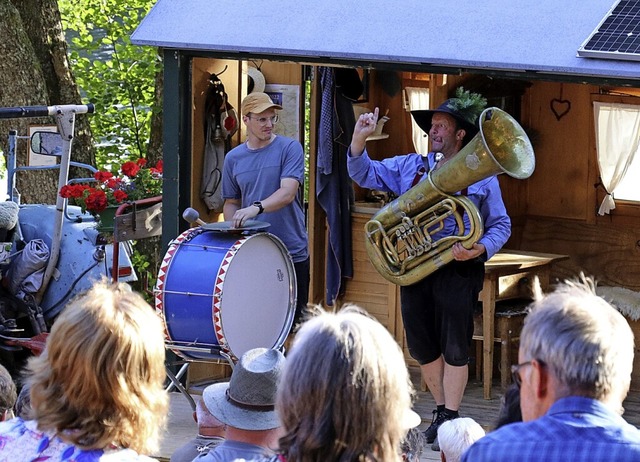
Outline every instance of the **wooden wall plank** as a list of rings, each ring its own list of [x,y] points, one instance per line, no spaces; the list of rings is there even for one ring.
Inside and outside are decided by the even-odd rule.
[[[598,281],[605,285],[625,287],[634,290],[640,290],[640,230],[604,224],[594,225],[554,219],[528,218],[523,235],[522,248],[527,250],[571,255],[571,259],[556,263],[553,267],[552,277],[563,279],[576,277],[581,271],[588,275],[595,276]]]

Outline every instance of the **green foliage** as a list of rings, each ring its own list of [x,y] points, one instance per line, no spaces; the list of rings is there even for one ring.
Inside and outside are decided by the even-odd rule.
[[[458,87],[456,90],[456,97],[451,99],[448,107],[456,111],[466,120],[470,123],[474,124],[486,106],[488,100],[478,93],[472,93],[462,87]]]
[[[71,66],[77,83],[84,98],[96,105],[96,111],[90,120],[93,135],[98,142],[96,156],[97,167],[109,169],[128,161],[147,157],[156,75],[162,64],[155,48],[135,46],[130,43],[130,36],[156,1],[153,0],[58,0],[63,25],[69,44]],[[156,272],[150,263],[156,260],[151,253],[135,251],[132,257],[133,264],[144,286],[148,280],[145,276]],[[145,287],[133,287],[144,292]],[[141,242],[135,242],[136,250]]]
[[[96,112],[90,119],[92,131],[98,142],[96,155],[98,167],[133,159],[145,158],[149,142],[151,110],[154,99],[155,76],[162,66],[155,48],[135,46],[130,43],[130,36],[155,2],[148,0],[58,0],[59,6],[70,49],[70,59],[74,75],[83,95],[96,106]]]

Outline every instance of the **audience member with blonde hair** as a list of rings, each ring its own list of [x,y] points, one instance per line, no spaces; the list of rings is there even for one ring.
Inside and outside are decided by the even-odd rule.
[[[43,353],[29,360],[27,380],[31,388],[31,415],[34,420],[26,421],[19,417],[0,424],[0,461],[37,460],[92,461],[146,461],[151,459],[142,455],[156,451],[168,408],[168,397],[162,386],[165,378],[163,328],[154,310],[125,284],[110,285],[101,281],[70,302],[55,321]]]
[[[441,462],[460,462],[463,454],[474,442],[485,436],[485,431],[476,421],[467,417],[450,420],[445,422],[438,428],[438,438],[441,454]]]
[[[626,422],[621,415],[623,411],[622,405],[630,386],[634,352],[634,335],[626,319],[614,308],[596,294],[594,281],[583,276],[580,280],[560,284],[555,291],[545,296],[537,295],[521,331],[518,364],[512,366],[514,382],[520,389],[520,404],[523,421],[506,425],[488,434],[470,447],[463,457],[464,461],[475,462],[526,461],[565,462],[577,461],[602,462],[628,462],[640,460],[640,430]]]
[[[284,436],[280,438],[278,460],[290,462],[361,461],[401,461],[400,444],[409,429],[419,424],[419,416],[412,411],[412,386],[401,349],[387,330],[354,305],[345,307],[337,313],[327,313],[316,307],[316,316],[303,323],[296,335],[278,390],[276,405],[283,426]]]

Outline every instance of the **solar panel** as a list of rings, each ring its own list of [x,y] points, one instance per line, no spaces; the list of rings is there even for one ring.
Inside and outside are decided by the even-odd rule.
[[[577,56],[585,57],[640,61],[640,0],[618,0],[604,17],[600,23],[578,49]]]

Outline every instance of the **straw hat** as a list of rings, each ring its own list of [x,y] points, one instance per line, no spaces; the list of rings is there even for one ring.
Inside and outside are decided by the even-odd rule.
[[[275,402],[277,387],[285,362],[285,356],[278,350],[262,348],[255,348],[244,353],[234,368],[229,382],[214,384],[206,387],[203,393],[203,400],[209,411],[220,421],[235,428],[247,430],[266,430],[280,427],[280,422],[275,409]]]

